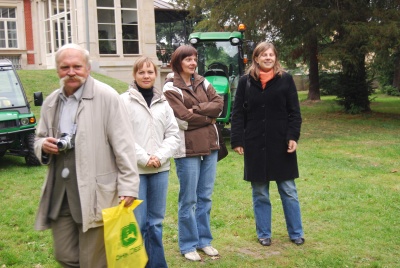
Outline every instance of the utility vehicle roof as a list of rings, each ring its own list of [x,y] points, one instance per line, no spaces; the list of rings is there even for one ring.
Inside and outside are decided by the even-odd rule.
[[[237,38],[242,39],[242,35],[241,32],[235,31],[233,32],[199,32],[191,33],[189,37],[189,40],[193,38],[196,38],[200,40],[201,41],[224,41],[229,40],[232,38]]]
[[[7,67],[12,66],[12,62],[8,59],[0,59],[0,67]]]

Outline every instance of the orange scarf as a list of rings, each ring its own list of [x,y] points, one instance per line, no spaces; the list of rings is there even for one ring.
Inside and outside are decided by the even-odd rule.
[[[262,88],[264,89],[268,81],[269,81],[274,77],[274,73],[273,69],[272,69],[267,72],[265,72],[261,70],[260,71],[259,77],[262,84]]]

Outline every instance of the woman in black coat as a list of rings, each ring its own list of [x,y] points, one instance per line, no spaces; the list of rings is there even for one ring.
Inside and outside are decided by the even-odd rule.
[[[231,130],[231,145],[235,152],[244,156],[244,179],[251,182],[252,187],[253,203],[256,225],[256,230],[259,242],[264,246],[271,246],[271,205],[269,197],[269,189],[270,181],[276,181],[282,202],[289,237],[292,242],[301,246],[304,242],[300,208],[296,187],[294,179],[299,177],[296,152],[302,122],[297,92],[292,76],[283,70],[277,58],[277,51],[272,43],[263,42],[258,44],[253,53],[252,63],[245,76],[241,77],[236,94],[232,115]]]

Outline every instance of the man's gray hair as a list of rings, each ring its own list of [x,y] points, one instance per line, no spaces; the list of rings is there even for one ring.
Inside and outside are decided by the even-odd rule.
[[[59,58],[63,51],[67,49],[74,49],[80,51],[84,57],[87,67],[90,67],[90,55],[88,51],[80,46],[80,45],[72,43],[70,43],[64,45],[58,49],[55,55],[55,59],[56,67],[58,67],[59,62]]]

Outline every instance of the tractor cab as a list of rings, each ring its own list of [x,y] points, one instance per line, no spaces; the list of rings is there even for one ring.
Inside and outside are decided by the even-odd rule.
[[[224,126],[230,122],[231,110],[239,79],[244,73],[245,65],[247,62],[247,56],[243,51],[243,43],[245,27],[241,24],[238,31],[228,32],[197,32],[190,34],[189,39],[190,44],[194,46],[198,52],[198,66],[197,72],[208,80],[213,86],[219,95],[223,97],[224,101],[224,108],[222,113],[217,120],[217,123]]]

